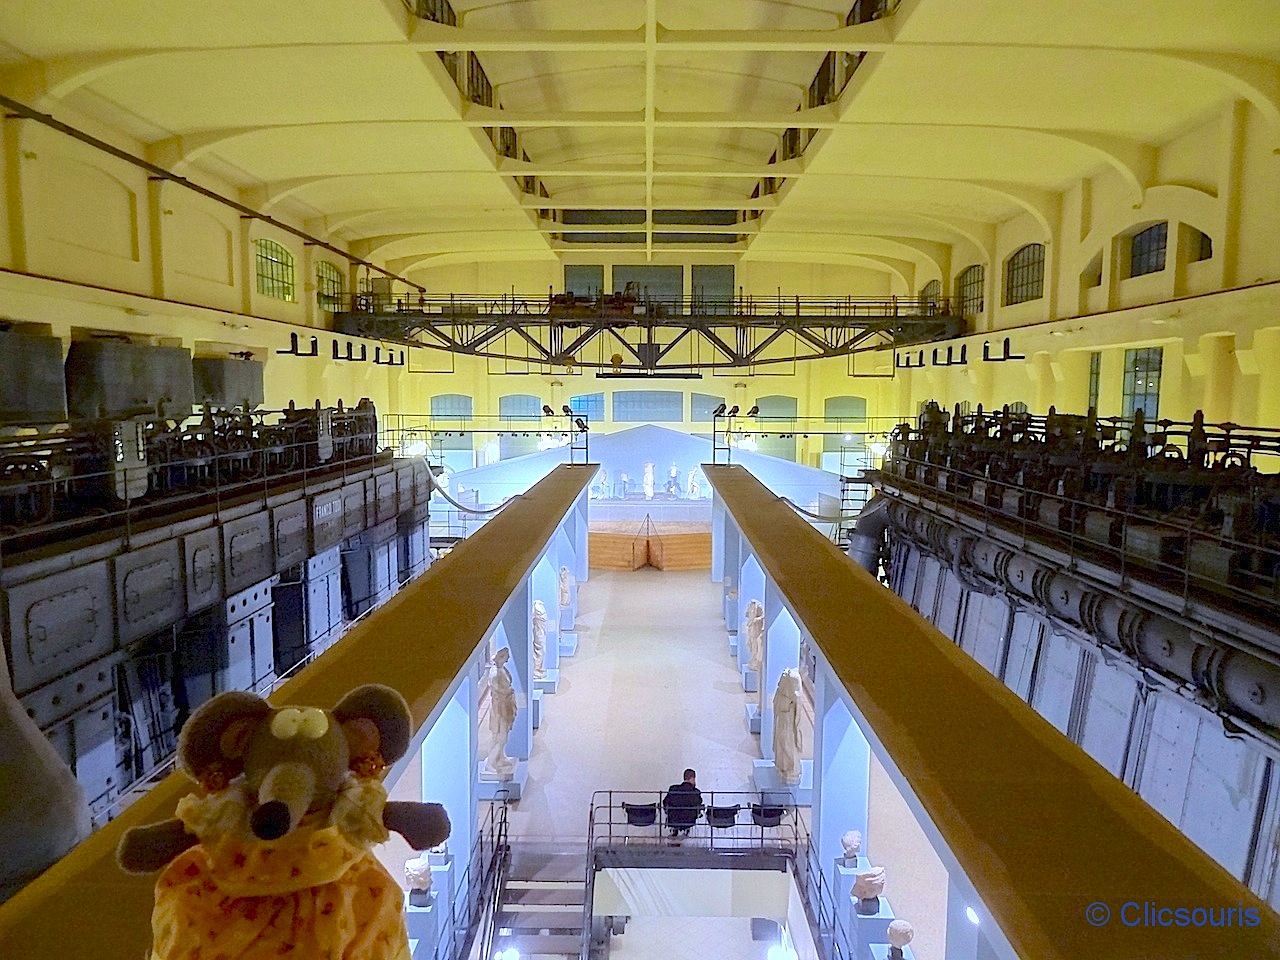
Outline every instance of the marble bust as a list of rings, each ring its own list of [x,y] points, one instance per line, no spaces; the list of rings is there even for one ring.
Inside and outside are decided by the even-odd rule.
[[[883,867],[868,867],[856,873],[851,895],[856,904],[855,908],[857,913],[861,915],[875,915],[879,910],[879,898],[883,893],[885,886],[885,871]]]
[[[894,960],[900,960],[904,956],[902,948],[911,942],[914,936],[914,928],[907,920],[895,919],[889,923],[887,930],[887,938],[890,948],[888,956]]]
[[[425,857],[420,857],[407,860],[404,866],[404,871],[407,885],[412,890],[425,892],[430,890],[433,880],[429,864]]]
[[[863,838],[861,832],[856,830],[850,830],[843,834],[841,838],[841,844],[843,849],[845,864],[851,866],[856,863],[856,859],[860,852]]]

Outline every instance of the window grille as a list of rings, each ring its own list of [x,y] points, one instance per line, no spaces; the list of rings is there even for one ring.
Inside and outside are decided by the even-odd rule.
[[[330,311],[337,311],[342,309],[344,293],[344,280],[343,275],[339,268],[326,261],[319,261],[316,266],[316,286],[318,306],[322,309]]]
[[[1166,221],[1149,227],[1134,235],[1131,239],[1130,264],[1130,276],[1135,277],[1163,271],[1166,259],[1168,225]]]
[[[294,256],[280,244],[265,238],[258,238],[253,241],[255,253],[255,266],[258,294],[290,302],[295,300]]]
[[[1140,408],[1148,425],[1158,419],[1159,391],[1162,363],[1162,347],[1149,347],[1126,350],[1122,400],[1122,415],[1130,420]]]
[[[1012,305],[1040,299],[1043,295],[1044,248],[1041,244],[1033,243],[1020,248],[1010,258],[1006,267],[1005,304]]]
[[[957,279],[956,291],[960,301],[960,312],[962,316],[971,317],[982,313],[985,308],[985,267],[979,263],[968,267],[962,271]]]

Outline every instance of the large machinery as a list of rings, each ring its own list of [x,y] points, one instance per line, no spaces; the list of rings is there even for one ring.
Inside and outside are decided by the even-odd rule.
[[[1280,808],[1273,802],[1280,782],[1280,488],[1276,468],[1280,431],[1207,423],[1199,413],[1189,422],[1106,419],[1088,415],[945,411],[930,403],[916,421],[896,428],[878,481],[882,492],[860,518],[850,550],[874,568],[887,531],[886,569],[891,587],[976,661],[1269,902],[1280,907]]]
[[[66,345],[38,327],[0,331],[0,590],[9,685],[27,715],[76,775],[97,818],[107,815],[130,784],[150,775],[170,758],[178,729],[188,713],[207,698],[226,689],[267,689],[277,677],[325,649],[349,621],[425,567],[430,477],[422,458],[396,460],[378,448],[378,420],[372,403],[263,411],[263,364],[239,356],[193,357],[186,349],[113,335],[85,336]]]

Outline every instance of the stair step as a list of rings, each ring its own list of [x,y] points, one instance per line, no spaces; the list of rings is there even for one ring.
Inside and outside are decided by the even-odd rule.
[[[501,909],[505,912],[575,913],[580,914],[583,908],[583,902],[574,903],[505,902]]]
[[[581,936],[557,935],[549,936],[521,936],[506,938],[495,944],[495,949],[503,949],[507,947],[515,947],[523,959],[533,956],[579,956],[582,944]]]
[[[584,890],[586,885],[580,880],[508,880],[505,885],[509,889],[540,890],[567,890],[571,889]]]

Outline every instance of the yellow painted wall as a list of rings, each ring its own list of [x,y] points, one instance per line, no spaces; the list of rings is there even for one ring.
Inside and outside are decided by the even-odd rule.
[[[0,218],[0,315],[50,324],[65,339],[75,326],[179,338],[198,353],[250,349],[267,360],[267,405],[371,397],[383,412],[426,413],[433,395],[458,392],[473,396],[476,414],[495,415],[502,394],[533,394],[557,407],[574,394],[652,387],[686,393],[716,394],[745,409],[765,393],[796,396],[801,417],[820,417],[827,396],[866,396],[872,430],[913,414],[924,399],[996,406],[1021,400],[1034,409],[1083,410],[1087,400],[1088,354],[1103,353],[1100,413],[1118,415],[1124,349],[1160,343],[1165,349],[1161,415],[1183,419],[1202,406],[1211,418],[1269,425],[1280,423],[1280,389],[1264,377],[1280,344],[1280,161],[1273,151],[1271,130],[1252,105],[1227,101],[1222,111],[1149,153],[1149,179],[1141,193],[1109,167],[1052,195],[1041,209],[1052,231],[1028,211],[998,225],[989,234],[990,249],[968,238],[915,261],[911,282],[940,278],[946,291],[970,262],[987,265],[986,309],[967,339],[969,365],[896,371],[890,352],[859,356],[853,378],[848,359],[785,365],[688,380],[614,383],[577,370],[544,371],[525,363],[480,360],[415,350],[408,370],[333,362],[327,358],[332,335],[321,332],[321,358],[280,356],[292,329],[307,337],[330,319],[315,303],[315,264],[323,258],[348,272],[340,258],[171,183],[149,182],[143,172],[27,120],[4,120],[3,203]],[[903,277],[867,266],[825,262],[820,252],[805,262],[775,262],[751,253],[737,263],[736,284],[746,295],[906,296]],[[562,287],[563,263],[551,250],[533,260],[425,265],[412,274],[432,292],[540,293]],[[1022,305],[1004,307],[1001,265],[1023,243],[1047,241],[1045,297]],[[266,236],[288,247],[295,259],[295,299],[287,302],[258,294],[253,274],[252,240]],[[1145,224],[1169,222],[1169,246],[1165,270],[1145,277],[1127,278],[1128,236]],[[1187,263],[1191,226],[1214,238],[1212,259]],[[1023,362],[981,363],[984,340],[999,354],[1006,335]],[[1081,274],[1100,258],[1101,285],[1082,287]],[[800,440],[801,460],[817,463],[821,444]],[[240,197],[233,185],[204,177],[211,188]],[[121,147],[141,152],[143,146],[113,133]],[[708,426],[687,421],[673,426],[704,433]]]

